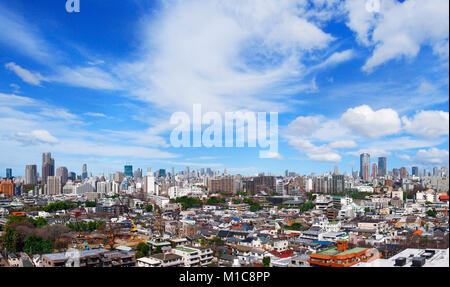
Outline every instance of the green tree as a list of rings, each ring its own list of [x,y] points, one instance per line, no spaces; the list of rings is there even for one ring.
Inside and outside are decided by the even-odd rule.
[[[13,229],[7,229],[7,231],[3,239],[4,244],[8,252],[18,252],[22,251],[23,246],[23,242],[18,232]]]
[[[266,267],[270,267],[270,257],[264,257],[263,260],[263,266]]]
[[[52,252],[52,244],[50,240],[39,237],[34,234],[31,234],[26,237],[24,244],[23,251],[27,252],[30,254],[41,254],[48,253]]]
[[[436,212],[433,210],[431,209],[427,211],[427,215],[431,217],[436,217]]]
[[[146,212],[152,212],[153,211],[153,207],[150,203],[149,205],[147,205],[145,209],[146,209]]]
[[[138,252],[143,255],[140,257],[144,257],[149,255],[150,249],[149,245],[146,244],[141,242],[141,243],[138,244],[136,248],[137,252],[136,255],[137,257]],[[140,258],[139,256],[138,258]]]

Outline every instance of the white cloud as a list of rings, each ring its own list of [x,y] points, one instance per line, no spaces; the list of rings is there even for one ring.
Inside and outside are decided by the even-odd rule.
[[[84,115],[90,117],[105,118],[110,118],[110,117],[102,113],[91,112],[87,112],[85,113],[84,114]]]
[[[13,62],[8,62],[10,63],[5,64],[5,68],[12,71],[25,82],[26,82],[32,85],[40,86],[42,81],[46,81],[48,80],[38,73],[34,73],[27,70],[21,67]]]
[[[371,12],[367,10],[365,5],[366,1],[356,0],[348,0],[346,3],[346,8],[348,12],[348,19],[347,26],[355,32],[360,42],[369,47],[374,47],[373,53],[364,66],[363,70],[369,72],[379,65],[394,59],[398,59],[403,57],[410,58],[415,58],[423,46],[427,45],[432,47],[436,54],[443,56],[448,59],[448,49],[445,53],[445,48],[448,47],[449,31],[449,0],[431,0],[427,1],[417,0],[408,0],[401,2],[394,0],[382,0],[379,13]]]
[[[305,54],[316,53],[327,47],[333,40],[332,36],[322,31],[317,25],[303,17],[305,2],[296,0],[269,1],[241,0],[237,1],[195,0],[193,1],[169,1],[159,17],[143,24],[143,38],[147,39],[142,48],[142,57],[134,63],[124,63],[116,69],[127,72],[123,79],[129,83],[131,94],[140,99],[157,105],[164,110],[177,111],[190,111],[194,103],[202,103],[206,111],[233,111],[251,107],[255,110],[280,111],[289,110],[289,92],[296,91],[300,87],[304,89],[310,88],[302,81],[305,70],[301,63]],[[178,100],[182,94],[183,101]]]
[[[341,162],[341,156],[327,145],[317,146],[313,144],[309,141],[301,138],[292,138],[289,140],[289,144],[294,147],[300,152],[305,153],[310,160],[324,162]]]
[[[48,143],[53,144],[58,142],[58,139],[53,136],[46,130],[34,130],[30,132],[18,132],[12,136],[12,138],[24,144],[25,144]]]
[[[423,137],[434,138],[445,135],[449,136],[449,113],[442,111],[420,111],[413,116],[413,118],[409,118],[405,116],[401,118],[404,125],[404,130],[410,134],[419,136]]]
[[[320,69],[336,65],[340,63],[345,62],[350,60],[355,57],[355,52],[351,49],[347,50],[345,50],[340,52],[336,52],[334,53],[323,62],[319,64],[312,68],[314,69]]]
[[[341,141],[336,141],[329,144],[329,147],[334,148],[340,149],[349,148],[353,148],[357,146],[356,142],[351,140],[343,140]]]
[[[449,158],[449,151],[447,150],[440,149],[433,147],[434,148],[424,149],[420,149],[415,156],[411,156],[402,154],[396,156],[398,157],[405,160],[410,161],[416,164],[419,164],[427,166],[430,165],[435,165],[448,164]]]
[[[341,122],[355,133],[362,136],[370,138],[377,138],[383,136],[395,134],[401,130],[401,122],[397,112],[392,109],[382,109],[375,111],[368,106],[364,105],[357,107],[348,109],[341,117]]]

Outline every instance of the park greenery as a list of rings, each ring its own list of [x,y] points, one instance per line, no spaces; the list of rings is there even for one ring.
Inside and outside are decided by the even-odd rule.
[[[183,209],[185,210],[192,207],[197,206],[202,206],[203,204],[203,202],[199,199],[198,199],[185,196],[183,197],[177,198],[173,201],[176,203],[180,203],[183,205]]]

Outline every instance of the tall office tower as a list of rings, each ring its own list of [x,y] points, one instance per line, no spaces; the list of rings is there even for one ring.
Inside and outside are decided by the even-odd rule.
[[[51,153],[49,152],[45,153],[43,153],[42,158],[42,181],[45,185],[47,182],[47,177],[56,175],[55,174],[55,163],[53,158],[51,158]]]
[[[372,165],[372,177],[373,179],[377,178],[378,174],[377,173],[377,165],[378,164],[374,163]]]
[[[124,168],[124,176],[127,177],[133,177],[133,169],[132,165],[125,165]]]
[[[190,169],[188,165],[186,168],[186,177],[189,183],[190,177]]]
[[[74,172],[70,172],[68,176],[69,179],[73,181],[77,180],[76,179],[76,173]]]
[[[415,167],[412,167],[412,175],[415,176],[419,176],[419,168],[417,166],[413,166]]]
[[[439,176],[439,174],[438,167],[434,167],[433,170],[433,176]]]
[[[6,178],[8,179],[12,179],[12,169],[10,168],[6,168]]]
[[[370,155],[368,153],[364,153],[360,155],[360,178],[366,181],[369,180],[370,159]]]
[[[383,177],[387,175],[387,161],[386,157],[378,157],[378,176],[379,176]]]
[[[334,168],[334,175],[338,175],[339,173],[339,168],[340,167],[336,166]]]
[[[401,167],[400,170],[400,176],[403,180],[403,178],[407,178],[407,171],[406,167]]]
[[[139,179],[142,178],[142,170],[143,169],[140,168],[136,169],[133,176],[135,179]]]
[[[398,168],[394,168],[393,170],[393,174],[394,178],[399,178],[400,176],[400,170]]]
[[[158,173],[158,177],[166,177],[166,170],[164,169],[159,169],[157,173]]]
[[[115,173],[115,177],[114,180],[119,183],[123,181],[123,173],[122,173],[118,171]]]
[[[57,176],[49,176],[48,179],[47,185],[47,189],[48,195],[52,195],[61,194],[62,187],[61,182],[61,178]]]
[[[86,179],[87,177],[88,179],[87,164],[83,164],[82,169],[82,180]]]
[[[37,171],[37,165],[33,164],[34,165],[26,165],[25,172],[25,184],[37,184],[38,180]]]
[[[65,167],[58,167],[56,170],[56,176],[61,178],[61,184],[64,185],[67,183],[68,179],[68,169]]]
[[[171,167],[171,176],[174,180],[175,177],[175,174],[174,167]]]

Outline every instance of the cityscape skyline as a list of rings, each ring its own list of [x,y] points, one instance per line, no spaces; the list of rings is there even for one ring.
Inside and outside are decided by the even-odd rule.
[[[370,154],[364,153],[360,155],[360,170],[342,171],[337,164],[332,168],[330,167],[327,171],[321,172],[299,173],[294,170],[287,169],[280,173],[268,172],[261,171],[254,173],[242,174],[240,175],[249,176],[265,173],[273,175],[283,175],[287,176],[287,172],[293,172],[299,175],[342,174],[346,174],[352,177],[354,172],[358,172],[359,178],[367,181],[371,178],[382,177],[397,170],[406,169],[407,174],[417,176],[424,175],[425,171],[434,176],[437,168],[440,169],[446,167],[448,170],[448,165],[434,166],[427,168],[414,165],[403,167],[394,167],[390,169],[387,168],[387,157],[379,157],[371,161]],[[106,176],[112,175],[116,172],[121,170],[125,177],[133,177],[133,170],[142,172],[143,169],[151,170],[151,166],[138,167],[128,162],[123,165],[122,169],[119,168],[114,171],[110,168],[106,168],[106,172],[99,171],[99,172],[88,171],[88,166],[85,162],[81,166],[81,172],[77,173],[77,169],[68,168],[62,165],[55,167],[55,160],[51,156],[51,152],[44,152],[42,155],[42,173],[38,175],[44,178],[55,175],[61,177],[63,183],[67,182],[67,178],[70,172],[80,175],[82,179],[86,179],[90,173],[93,176],[102,174]],[[6,168],[5,174],[5,178],[20,177],[24,177],[26,181],[35,182],[34,176],[27,176],[27,170],[33,170],[36,175],[39,164],[30,164],[25,166],[25,170],[23,175],[17,172],[15,177],[12,168]],[[177,170],[173,166],[168,167],[161,167],[157,166],[156,170],[170,170],[173,176],[175,169],[176,173],[185,172],[189,173],[190,166],[186,166]],[[227,169],[225,165],[223,168],[212,168],[217,171],[223,171],[222,174],[227,174]],[[46,169],[44,175],[44,165],[50,160],[54,164]],[[192,168],[197,171],[201,169],[211,168],[207,166]],[[107,173],[111,170],[114,173]],[[232,174],[239,174],[241,173],[229,173]]]
[[[252,0],[233,4],[219,0],[169,1],[145,1],[140,4],[130,1],[100,1],[84,5],[81,13],[67,13],[63,4],[18,2],[0,4],[0,25],[10,28],[0,31],[0,161],[0,169],[22,170],[25,165],[39,161],[41,151],[48,150],[70,169],[78,169],[79,163],[88,162],[94,173],[121,166],[128,161],[143,168],[149,163],[163,167],[208,166],[227,169],[234,173],[283,172],[286,168],[300,173],[323,172],[337,164],[343,172],[358,168],[359,155],[367,151],[372,157],[387,156],[392,166],[416,166],[431,168],[436,165],[448,165],[449,148],[448,63],[448,8],[448,0],[436,0],[429,10],[423,3],[412,0],[400,2],[384,0],[379,11],[368,11],[363,1],[335,1],[319,3],[289,0],[271,7],[270,1],[255,8]],[[224,113],[245,110],[278,114],[278,153],[269,154],[270,158],[260,158],[258,148],[176,148],[170,145],[170,134],[174,127],[169,121],[173,113],[184,112],[191,116],[195,104],[201,104],[204,112]],[[401,36],[408,38],[407,45],[389,51],[390,41]],[[42,20],[39,24],[31,21],[36,17]],[[209,24],[200,26],[199,19]],[[410,2],[418,7],[411,10]],[[298,33],[306,29],[309,33]],[[118,31],[109,28],[120,27]]]

